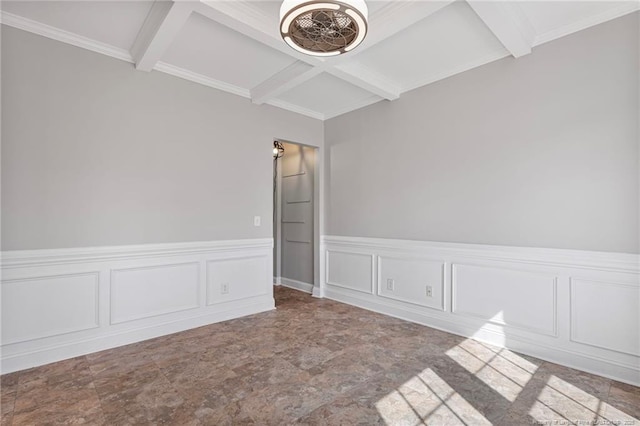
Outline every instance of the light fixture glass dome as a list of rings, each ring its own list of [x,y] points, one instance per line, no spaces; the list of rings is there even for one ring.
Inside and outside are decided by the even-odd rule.
[[[343,0],[339,1],[325,0],[306,1],[302,0],[283,0],[280,12],[280,32],[286,43],[296,50],[306,54],[317,56],[334,56],[350,51],[360,44],[366,36],[367,30],[368,9],[364,0]]]

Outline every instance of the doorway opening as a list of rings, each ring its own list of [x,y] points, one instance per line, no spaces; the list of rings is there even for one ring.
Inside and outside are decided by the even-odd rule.
[[[314,294],[314,282],[317,286],[317,251],[319,234],[318,227],[319,207],[318,148],[312,146],[280,140],[275,140],[274,145],[273,178],[273,233],[274,247],[273,258],[274,284],[281,285]],[[281,144],[282,149],[278,150],[276,144]]]

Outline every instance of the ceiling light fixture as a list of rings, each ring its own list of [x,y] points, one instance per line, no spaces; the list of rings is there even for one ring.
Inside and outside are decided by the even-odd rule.
[[[339,1],[327,0],[284,0],[281,6],[280,15],[280,32],[285,42],[294,49],[300,52],[315,56],[333,56],[348,52],[358,46],[366,36],[367,30],[368,9],[364,0],[343,0]]]
[[[273,156],[274,160],[276,160],[280,158],[284,155],[284,151],[285,151],[283,144],[279,141],[274,141],[273,144]]]

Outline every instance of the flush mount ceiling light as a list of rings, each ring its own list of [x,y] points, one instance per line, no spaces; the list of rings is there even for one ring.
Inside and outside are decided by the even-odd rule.
[[[321,1],[295,0],[283,0],[280,12],[280,29],[281,35],[287,44],[296,50],[306,54],[317,56],[334,56],[351,51],[363,41],[367,32],[367,25],[368,9],[364,0]]]

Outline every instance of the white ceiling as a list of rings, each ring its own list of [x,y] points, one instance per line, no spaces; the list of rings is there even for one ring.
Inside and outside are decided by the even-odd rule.
[[[6,1],[2,2],[2,23],[134,63],[140,72],[163,72],[246,97],[256,104],[266,103],[320,119],[327,119],[381,101],[393,101],[407,91],[507,56],[518,57],[534,53],[538,45],[638,10],[639,1],[438,1],[416,0],[389,1],[369,0],[369,33],[364,43],[352,52],[338,57],[322,59],[303,55],[288,47],[278,36],[278,14],[281,1],[264,0],[186,1]]]

